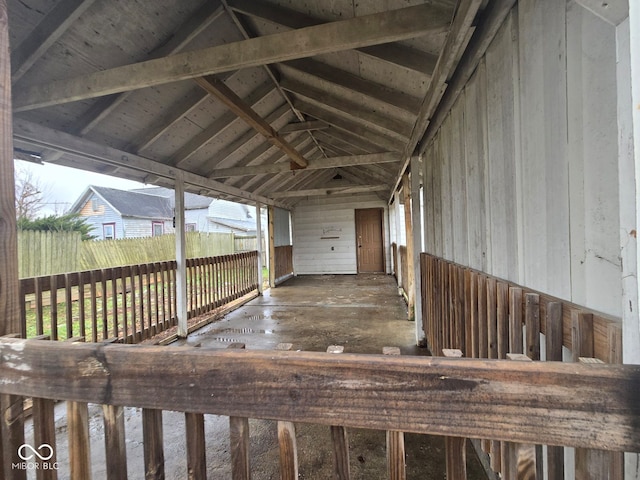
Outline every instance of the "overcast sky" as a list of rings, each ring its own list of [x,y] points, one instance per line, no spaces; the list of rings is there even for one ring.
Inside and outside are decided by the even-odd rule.
[[[44,199],[45,204],[38,214],[42,215],[63,214],[73,204],[89,185],[103,186],[125,190],[144,187],[145,185],[140,183],[100,174],[48,163],[38,164],[19,160],[15,160],[15,170],[25,170],[32,173],[33,179],[45,194]]]

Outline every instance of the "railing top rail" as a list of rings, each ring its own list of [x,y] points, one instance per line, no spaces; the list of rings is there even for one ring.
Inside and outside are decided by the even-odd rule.
[[[391,357],[379,355],[332,354],[305,352],[207,350],[183,347],[152,347],[137,345],[70,344],[3,338],[0,342],[0,393],[97,403],[344,426],[443,435],[625,451],[640,452],[640,365],[587,365],[551,362],[513,362],[496,360],[453,359],[426,357]]]

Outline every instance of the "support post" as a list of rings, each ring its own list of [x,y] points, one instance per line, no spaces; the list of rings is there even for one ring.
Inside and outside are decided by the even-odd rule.
[[[414,269],[411,264],[413,260],[414,254],[412,219],[411,208],[411,192],[409,175],[406,171],[403,175],[402,184],[404,195],[404,211],[406,236],[407,274],[406,276],[408,285],[403,286],[408,297],[408,320],[415,320],[415,274]]]
[[[402,263],[400,260],[399,249],[402,236],[401,227],[400,204],[400,196],[397,190],[394,194],[394,201],[395,207],[394,212],[395,222],[397,255],[396,256],[396,273],[398,290],[398,294],[402,295],[401,289],[402,270]]]
[[[257,267],[258,271],[257,274],[258,292],[261,296],[263,294],[263,290],[262,271],[263,266],[262,249],[262,240],[263,236],[262,232],[261,211],[261,204],[258,202],[256,202],[256,228],[257,250]]]
[[[14,163],[13,158],[11,84],[11,76],[8,19],[6,0],[0,0],[0,154],[0,219],[0,252],[2,252],[2,262],[0,262],[0,335],[20,332],[18,267],[16,214],[15,207]]]
[[[420,256],[423,249],[422,233],[421,199],[420,192],[422,165],[422,158],[414,155],[411,159],[411,207],[413,256],[408,259],[412,261],[411,269],[414,273],[414,313],[416,341],[419,346],[425,342],[425,334],[423,325],[422,302],[422,281],[420,265]]]
[[[275,245],[274,243],[275,239],[274,228],[275,208],[273,205],[269,205],[268,210],[268,234],[269,256],[269,282],[270,288],[275,288],[275,282],[276,278],[275,275],[276,271],[275,258]]]
[[[175,209],[174,213],[175,217],[176,264],[176,312],[178,329],[176,334],[181,338],[186,338],[188,334],[187,315],[187,288],[186,255],[185,220],[184,213],[184,181],[182,171],[177,171],[175,181]]]

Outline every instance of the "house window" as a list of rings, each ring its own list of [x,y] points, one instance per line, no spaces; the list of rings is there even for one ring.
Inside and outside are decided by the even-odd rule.
[[[196,230],[196,224],[194,223],[187,223],[185,226],[185,231],[188,232],[195,232]]]
[[[164,224],[161,222],[153,222],[152,225],[152,236],[159,236],[163,235],[164,231]]]
[[[107,240],[115,239],[115,223],[105,223],[107,224],[103,224],[103,237],[106,241]]]
[[[97,198],[93,198],[91,201],[91,207],[93,212],[97,212],[99,209],[99,203]]]

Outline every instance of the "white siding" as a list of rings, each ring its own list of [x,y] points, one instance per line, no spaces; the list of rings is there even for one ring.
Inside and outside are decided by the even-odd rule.
[[[620,204],[618,181],[618,151],[615,28],[575,3],[552,0],[521,0],[502,26],[464,90],[424,152],[425,247],[428,252],[553,295],[615,316],[621,315]]]
[[[355,210],[365,208],[384,208],[385,256],[386,271],[390,273],[390,249],[387,207],[386,203],[374,195],[348,195],[350,196],[315,197],[298,203],[293,211],[293,237],[294,267],[297,274],[357,274],[355,226]],[[339,237],[331,239],[324,239],[320,237]]]
[[[289,211],[276,207],[274,210],[274,246],[284,246],[291,245],[290,215]]]
[[[152,225],[156,220],[135,218],[123,218],[124,230],[124,238],[129,238],[152,237]],[[164,224],[163,234],[167,234],[174,233],[173,222],[170,220],[157,220],[157,222],[160,222]],[[122,238],[121,236],[116,238]]]

